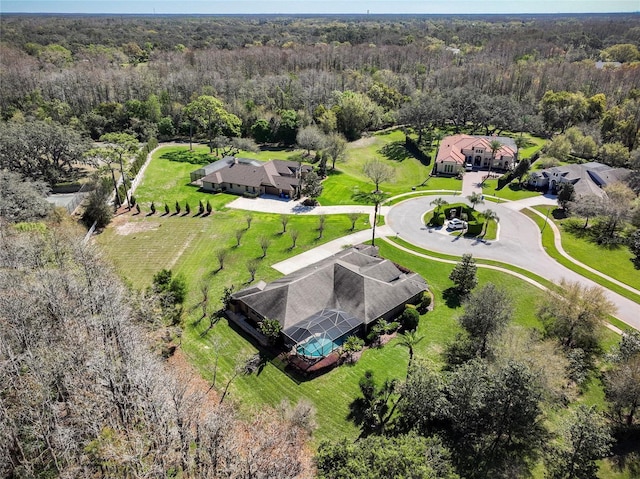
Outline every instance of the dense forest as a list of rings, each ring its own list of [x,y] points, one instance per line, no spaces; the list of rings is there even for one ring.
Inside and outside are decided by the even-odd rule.
[[[544,134],[583,121],[635,99],[634,89],[640,85],[637,66],[640,31],[638,17],[530,18],[523,20],[504,18],[474,20],[400,17],[377,21],[366,18],[236,18],[38,17],[2,16],[3,31],[0,112],[4,119],[51,119],[98,139],[100,134],[128,129],[140,137],[187,135],[192,121],[184,107],[201,94],[218,97],[241,122],[241,135],[275,141],[294,141],[290,131],[314,123],[352,137],[364,131],[400,123],[433,123],[449,121],[482,129],[489,125]],[[574,93],[588,99],[598,94],[586,117],[570,99],[557,100],[554,110],[565,110],[556,122],[543,117],[539,103],[548,91]],[[593,64],[598,59],[622,62],[622,66],[597,69]],[[265,138],[261,121],[268,121],[269,129]]]
[[[611,446],[637,470],[638,402],[640,383],[640,336],[627,332],[609,355],[603,376],[608,411],[576,406],[556,431],[547,426],[549,415],[575,401],[581,386],[603,355],[595,330],[609,311],[599,292],[566,283],[566,292],[538,312],[549,333],[543,338],[502,335],[512,314],[509,298],[491,284],[465,295],[460,336],[443,350],[443,372],[416,358],[402,381],[379,381],[374,372],[362,377],[350,418],[362,432],[357,442],[339,440],[310,445],[315,413],[307,403],[266,408],[249,420],[200,379],[162,355],[168,296],[159,289],[136,291],[123,285],[93,246],[84,244],[68,220],[41,199],[51,187],[79,179],[84,164],[100,167],[87,209],[104,226],[112,219],[103,207],[112,190],[121,203],[115,175],[133,176],[157,141],[207,141],[212,151],[254,150],[260,145],[297,146],[322,152],[320,166],[343,155],[346,142],[388,127],[401,127],[419,148],[440,141],[443,131],[520,136],[527,133],[551,140],[544,152],[548,162],[594,160],[634,170],[608,203],[593,208],[570,197],[565,204],[584,216],[605,215],[611,240],[630,241],[640,265],[640,48],[640,15],[442,17],[438,16],[227,16],[39,16],[3,15],[0,19],[0,363],[0,475],[8,477],[164,477],[293,478],[400,477],[433,478],[530,477],[542,463],[551,478],[593,478],[599,471],[595,461],[610,454]],[[476,268],[468,259],[455,268]],[[411,337],[402,345],[412,350]]]

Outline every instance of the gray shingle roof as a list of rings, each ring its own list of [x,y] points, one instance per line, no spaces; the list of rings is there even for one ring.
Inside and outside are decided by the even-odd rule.
[[[573,183],[576,196],[593,196],[602,197],[606,194],[602,188],[618,181],[622,181],[629,175],[630,170],[623,168],[616,168],[597,162],[590,162],[581,164],[571,164],[549,168],[540,172],[544,176],[550,177],[554,174],[562,176],[565,179]]]
[[[404,274],[392,263],[387,260],[372,256],[352,248],[290,274],[264,286],[260,291],[239,291],[233,295],[234,299],[240,300],[263,317],[278,320],[282,325],[286,329],[324,309],[336,309],[347,313],[360,319],[363,323],[368,324],[427,289],[425,280],[416,274]]]
[[[201,181],[216,184],[226,183],[252,187],[267,186],[272,186],[284,189],[298,186],[299,180],[296,176],[296,171],[300,165],[296,162],[281,160],[274,160],[264,163],[255,160],[229,157],[225,158],[203,168],[208,172]],[[312,167],[308,165],[302,165],[302,173],[311,171]]]

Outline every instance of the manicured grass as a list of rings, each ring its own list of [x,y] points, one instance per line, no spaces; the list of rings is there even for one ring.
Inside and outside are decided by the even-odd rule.
[[[380,189],[392,196],[413,190],[429,190],[438,189],[461,190],[461,180],[449,178],[428,178],[433,164],[426,166],[409,154],[404,147],[404,133],[399,130],[382,133],[348,144],[345,161],[336,163],[336,169],[328,172],[328,176],[323,183],[324,188],[322,195],[318,199],[321,204],[326,206],[335,205],[354,204],[362,201],[352,198],[355,193],[372,191],[374,187],[373,183],[363,174],[363,168],[366,162],[372,159],[377,158],[385,160],[394,170],[395,175],[393,181],[381,183]]]
[[[587,235],[580,236],[582,230],[578,229],[575,233],[568,230],[567,226],[576,219],[555,220],[552,213],[549,218],[557,225],[560,231],[563,248],[568,254],[577,260],[636,289],[640,289],[640,273],[633,265],[631,261],[632,255],[626,245],[618,245],[611,247],[601,246],[589,239]],[[546,207],[536,207],[537,210],[546,214]]]
[[[179,201],[184,212],[185,203],[189,202],[192,211],[197,210],[198,202],[209,200],[214,208],[218,208],[238,197],[226,194],[214,194],[200,191],[199,187],[190,185],[190,173],[203,165],[169,160],[172,152],[188,150],[189,146],[167,146],[156,151],[145,172],[144,179],[134,195],[145,213],[149,211],[149,206],[153,200],[158,211],[163,211],[165,202],[174,213],[175,202]],[[238,156],[266,161],[273,159],[280,159],[285,160],[298,153],[302,153],[302,150],[286,149],[266,149],[259,152],[251,152],[241,151]],[[208,153],[208,147],[203,145],[194,145],[193,151],[200,153]],[[211,154],[211,162],[217,161],[216,157]]]
[[[259,151],[253,152],[242,150],[236,155],[239,158],[248,158],[257,159],[263,161],[267,161],[275,159],[282,160],[288,160],[299,154],[306,155],[306,150],[290,147],[273,147],[266,146],[262,147],[261,146]],[[209,152],[209,147],[205,144],[193,143],[193,150],[196,151]],[[216,160],[216,157],[212,157],[212,162]],[[186,148],[182,146],[179,148]],[[188,145],[186,147],[188,150]]]
[[[518,152],[518,157],[522,159],[530,158],[546,144],[547,140],[542,138],[536,137],[527,134],[523,136],[528,140],[531,145],[526,147],[522,149]]]
[[[590,279],[604,287],[613,291],[637,303],[640,303],[640,295],[635,294],[605,279],[600,276],[589,271],[575,264],[561,255],[555,247],[553,231],[550,227],[545,227],[545,219],[526,208],[520,211],[535,221],[542,231],[542,244],[548,254],[561,264],[583,276]],[[546,212],[548,206],[543,206],[541,211]],[[601,256],[596,256],[596,258],[601,258]],[[550,218],[548,221],[552,221]]]
[[[492,266],[496,266],[504,269],[527,277],[533,280],[551,290],[557,290],[558,286],[552,282],[526,270],[516,266],[492,260],[474,258],[477,264],[481,269],[483,265]],[[449,261],[459,261],[460,257],[445,254],[426,250],[411,244],[399,238],[387,238],[387,241],[399,245],[416,253],[426,255],[431,257]],[[601,333],[602,343],[602,347],[606,350],[619,342],[619,335],[612,331],[606,328],[602,328]],[[627,324],[610,315],[607,320],[610,324],[623,331],[631,328]]]
[[[197,286],[201,280],[211,280],[213,296],[217,299],[224,286],[232,284],[240,286],[250,278],[245,263],[262,255],[259,239],[262,235],[268,237],[271,243],[267,251],[267,257],[261,261],[255,277],[270,280],[280,275],[270,265],[336,238],[350,233],[351,221],[344,215],[327,215],[323,239],[318,239],[318,216],[290,216],[287,233],[281,234],[282,228],[279,215],[252,213],[253,220],[251,228],[247,230],[246,218],[249,213],[238,210],[215,211],[210,217],[145,215],[136,216],[127,214],[115,220],[96,240],[116,266],[117,270],[135,287],[142,288],[150,285],[152,275],[163,268],[170,268],[186,277],[191,291],[188,300],[189,304],[196,301]],[[221,249],[228,251],[224,270],[214,273],[218,266],[216,252]],[[356,224],[356,231],[369,228],[367,215],[361,215]],[[291,250],[290,230],[297,230],[299,234],[296,248]],[[234,234],[239,230],[245,230],[239,248]]]
[[[388,200],[383,203],[383,206],[392,206],[402,202],[408,200],[420,197],[429,196],[441,196],[446,195],[453,194],[453,192],[443,192],[423,191],[419,191],[414,194],[409,194],[401,196],[397,196]]]
[[[343,366],[310,381],[297,382],[269,361],[259,375],[241,376],[231,385],[231,397],[239,402],[245,411],[260,408],[262,404],[277,405],[285,398],[292,402],[305,398],[313,403],[316,408],[319,428],[315,435],[315,440],[332,439],[344,436],[354,440],[359,431],[347,420],[350,402],[359,395],[358,381],[365,371],[373,370],[378,381],[390,378],[401,378],[405,376],[408,356],[405,350],[394,346],[395,340],[383,347],[367,350],[355,365]],[[443,346],[453,339],[458,329],[456,318],[462,309],[446,307],[442,292],[451,286],[448,276],[454,265],[420,259],[381,242],[380,246],[382,255],[423,275],[428,281],[435,298],[435,309],[422,317],[418,332],[425,337],[416,350],[416,356],[440,364]],[[213,359],[211,352],[216,342],[228,343],[220,359],[218,377],[221,385],[228,378],[238,351],[253,355],[257,351],[252,345],[229,327],[225,320],[221,320],[205,337],[200,335],[207,325],[204,321],[195,327],[191,322],[186,328],[183,337],[183,349],[205,377],[211,380],[213,369]],[[534,313],[535,305],[543,293],[536,288],[517,280],[503,273],[481,270],[478,275],[481,283],[489,281],[507,289],[516,302],[515,323],[529,327],[540,327]]]
[[[494,196],[508,200],[518,200],[537,196],[541,196],[539,192],[529,190],[520,186],[516,179],[500,190],[497,190],[498,179],[487,179],[484,184],[482,190],[484,194]]]
[[[269,265],[314,244],[317,232],[311,231],[304,237],[304,227],[313,230],[317,217],[292,217],[288,228],[300,228],[300,246],[295,252],[288,252],[289,238],[277,235],[281,227],[275,215],[255,215],[251,229],[246,233],[241,247],[233,250],[235,239],[229,235],[243,224],[243,212],[227,211],[215,213],[209,218],[154,217],[132,218],[131,225],[152,225],[155,229],[122,235],[114,228],[108,228],[97,240],[107,256],[113,260],[119,272],[139,289],[150,284],[152,275],[162,267],[172,267],[173,271],[185,275],[189,288],[184,328],[181,344],[185,354],[207,380],[212,380],[215,367],[215,349],[220,349],[216,385],[221,388],[230,377],[239,357],[244,359],[258,351],[252,343],[222,320],[203,336],[209,325],[207,319],[200,320],[198,283],[208,280],[211,286],[211,297],[217,302],[223,287],[232,283],[241,286],[249,279],[243,260],[261,255],[256,239],[261,234],[269,234],[273,242],[266,259],[261,261],[256,278],[269,281],[281,276]],[[405,377],[408,357],[405,350],[393,346],[393,342],[385,347],[366,351],[359,362],[352,366],[344,366],[313,380],[299,382],[279,369],[276,362],[268,361],[258,375],[240,375],[231,385],[229,400],[237,401],[246,413],[267,404],[274,406],[286,398],[292,402],[305,398],[313,403],[317,411],[319,428],[315,436],[317,440],[346,436],[354,440],[358,433],[356,427],[347,420],[350,402],[358,395],[358,380],[368,369],[375,370],[377,380]],[[436,298],[435,309],[422,319],[419,331],[425,337],[415,354],[439,363],[444,343],[453,339],[458,328],[455,318],[460,309],[447,307],[442,296],[444,290],[451,286],[448,276],[453,265],[418,258],[381,242],[381,251],[383,255],[420,273],[427,279]],[[491,281],[508,289],[517,302],[517,324],[538,327],[534,312],[541,291],[504,273],[480,270],[479,277],[481,282]],[[349,226],[346,217],[329,216],[325,239],[344,233]],[[232,249],[224,270],[214,273],[217,268],[214,252],[219,246]],[[358,224],[364,227],[364,218]]]

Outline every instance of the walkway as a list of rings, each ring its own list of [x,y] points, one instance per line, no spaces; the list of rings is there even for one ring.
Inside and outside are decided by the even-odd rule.
[[[225,205],[230,208],[259,212],[281,214],[310,215],[323,215],[355,213],[370,214],[374,213],[374,206],[368,205],[348,205],[326,206],[306,206],[302,204],[300,200],[289,200],[270,195],[263,195],[258,198],[248,198],[240,197]],[[381,215],[387,214],[390,208],[382,206],[379,211]]]
[[[284,274],[288,274],[333,255],[352,245],[359,244],[372,239],[372,229],[368,229],[342,237],[324,244],[300,254],[278,263],[271,266]],[[393,231],[387,226],[376,227],[376,238],[394,235]]]
[[[475,192],[476,193],[482,194],[482,190],[481,183],[483,178],[488,173],[485,171],[471,171],[464,173],[462,181],[462,196],[465,197],[470,195]]]

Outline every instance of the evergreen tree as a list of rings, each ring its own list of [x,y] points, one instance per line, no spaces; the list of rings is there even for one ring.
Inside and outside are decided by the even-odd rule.
[[[477,267],[471,254],[464,254],[461,261],[457,263],[448,278],[453,281],[455,285],[455,287],[459,294],[465,296],[477,285]]]

